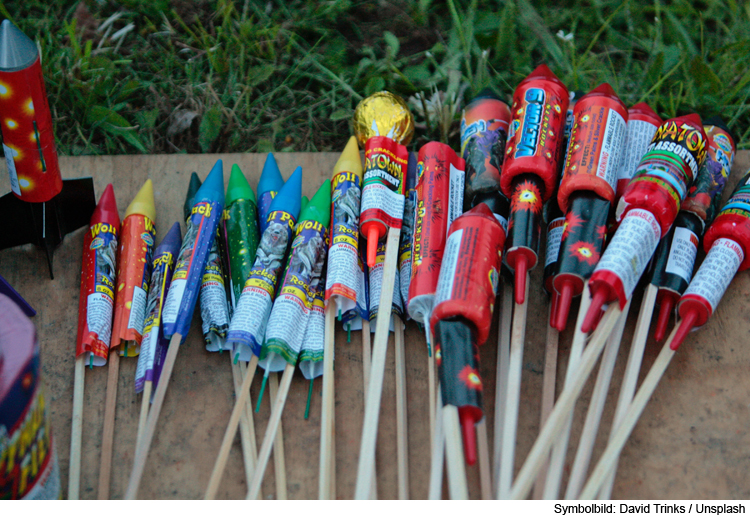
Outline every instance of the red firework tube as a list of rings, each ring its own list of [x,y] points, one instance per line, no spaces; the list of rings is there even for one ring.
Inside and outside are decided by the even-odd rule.
[[[679,303],[678,310],[681,320],[679,329],[670,345],[673,350],[677,349],[691,330],[704,324],[716,309],[729,284],[737,272],[750,268],[750,170],[741,179],[732,195],[704,236],[703,245],[708,254]]]
[[[451,226],[445,248],[435,300],[435,306],[430,319],[431,330],[436,340],[436,353],[445,405],[452,404],[458,406],[463,435],[466,462],[471,465],[476,461],[476,441],[474,431],[475,423],[483,417],[481,398],[481,381],[478,374],[478,347],[486,341],[489,333],[502,260],[502,251],[505,240],[505,231],[488,206],[483,202],[458,218]]]
[[[11,180],[11,189],[16,196],[27,202],[47,202],[62,190],[62,182],[54,139],[52,121],[38,52],[35,44],[6,19],[1,28],[2,36],[0,62],[0,126],[2,130],[3,146]]]
[[[476,327],[478,344],[482,346],[489,334],[502,257],[502,252],[505,241],[505,232],[486,204],[479,204],[453,222],[448,235],[435,297],[435,305],[430,318],[430,323],[433,328],[437,321],[453,317],[464,317]]]
[[[412,267],[407,308],[410,317],[423,324],[428,323],[432,309],[446,241],[446,235],[453,221],[461,214],[463,206],[465,162],[447,145],[437,142],[430,142],[421,148],[418,155],[416,192],[417,200],[415,215],[412,255]]]
[[[649,145],[657,129],[664,122],[647,103],[639,103],[628,109],[627,139],[620,160],[620,166],[618,171],[616,201],[622,196],[634,173],[642,157]]]
[[[521,216],[528,217],[520,221],[516,216],[518,202],[513,195],[534,192],[534,200],[541,199],[542,203],[550,199],[556,188],[564,139],[565,120],[569,102],[569,94],[564,84],[545,65],[541,65],[519,84],[514,93],[511,114],[512,120],[501,173],[501,187],[504,194],[512,198],[508,250],[506,256],[507,265],[515,271],[515,301],[520,304],[524,301],[527,271],[533,268],[537,263],[536,246],[540,221],[538,214],[530,215],[527,210],[521,211]]]
[[[609,84],[603,83],[580,99],[575,105],[573,110],[574,122],[570,137],[562,181],[557,196],[561,211],[568,211],[570,195],[576,191],[592,191],[602,198],[614,204],[618,169],[623,145],[625,141],[628,111]]]
[[[616,215],[620,225],[591,277],[589,285],[592,296],[592,302],[581,329],[586,333],[593,328],[597,314],[604,304],[617,301],[623,309],[653,254],[660,238],[668,232],[678,214],[681,202],[698,174],[698,169],[706,156],[707,138],[700,118],[696,113],[668,120],[659,127],[618,205]]]
[[[368,139],[365,145],[365,161],[360,220],[360,231],[367,241],[367,263],[370,267],[375,265],[378,241],[386,235],[388,228],[400,229],[402,225],[404,205],[404,182],[408,161],[408,150],[405,146],[392,139],[382,136],[375,136]]]
[[[105,189],[90,220],[89,228],[84,235],[82,266],[79,305],[79,312],[76,355],[86,354],[85,361],[93,366],[102,366],[106,364],[108,356],[112,324],[116,268],[116,257],[120,220],[111,183]]]

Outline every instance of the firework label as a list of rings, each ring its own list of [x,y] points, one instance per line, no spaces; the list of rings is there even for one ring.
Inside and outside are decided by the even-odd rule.
[[[164,324],[164,335],[169,339],[174,333],[179,333],[184,341],[189,329],[193,311],[199,295],[199,285],[202,281],[206,261],[213,243],[223,209],[223,204],[213,201],[200,201],[193,206],[191,216],[187,223],[187,228],[175,267],[173,278],[164,307],[162,317]]]
[[[466,163],[466,181],[464,197],[464,210],[468,210],[477,204],[483,194],[493,193],[500,195],[504,200],[504,210],[492,211],[496,214],[504,214],[507,224],[508,200],[500,191],[500,174],[509,127],[510,110],[507,104],[493,96],[480,96],[469,103],[464,109],[461,124],[461,155]]]
[[[510,127],[501,174],[501,182],[502,192],[507,196],[512,196],[516,178],[526,174],[533,174],[539,177],[542,187],[541,191],[544,202],[551,197],[557,185],[562,148],[564,141],[564,128],[569,99],[568,91],[555,75],[544,65],[540,65],[525,80],[521,82],[514,92]]]
[[[259,355],[266,329],[266,325],[273,303],[279,277],[295,223],[295,218],[289,213],[282,211],[272,211],[268,218],[268,225],[261,238],[256,254],[255,263],[246,281],[231,321],[227,341],[234,344],[235,359],[249,361],[252,354]]]
[[[687,195],[687,191],[697,176],[699,165],[705,160],[707,139],[702,125],[689,116],[667,120],[658,128],[651,143],[636,169],[633,179],[618,204],[617,214],[618,220],[630,208],[638,207],[652,211],[657,216],[663,232],[667,232],[679,210],[681,202]]]
[[[380,241],[378,245],[375,265],[369,268],[369,319],[372,323],[377,320],[380,299],[383,282],[383,274],[384,270],[386,245],[385,241]],[[397,273],[395,277],[395,284],[394,288],[391,313],[402,317],[403,313],[403,305],[401,300],[400,281],[400,274]],[[375,328],[375,324],[371,324],[371,329],[374,333]]]
[[[299,364],[300,370],[307,379],[312,379],[323,374],[324,344],[325,346],[325,309],[323,281],[322,280],[316,290],[308,318],[308,322],[303,337],[301,351],[299,357]]]
[[[5,365],[2,370],[3,382],[0,386],[0,499],[28,499],[47,500],[60,499],[62,491],[56,450],[51,429],[50,412],[44,389],[38,342],[33,324],[9,298],[1,297],[0,302],[0,365]],[[14,359],[3,361],[3,356]]]
[[[212,352],[223,350],[225,345],[224,341],[226,337],[229,325],[228,305],[224,275],[218,241],[220,235],[217,229],[217,234],[214,238],[208,257],[202,278],[200,290],[200,307],[202,322],[202,330],[207,350]]]
[[[291,254],[279,292],[273,304],[265,333],[265,341],[261,363],[264,368],[274,370],[283,370],[283,363],[296,364],[303,342],[315,293],[319,287],[326,258],[326,228],[322,223],[312,220],[303,220],[295,227],[296,235],[292,244]],[[284,360],[277,366],[274,361],[274,356],[280,356]],[[268,364],[264,365],[263,355],[268,360]]]
[[[171,281],[175,257],[172,252],[165,252],[154,259],[149,289],[143,337],[135,375],[135,386],[137,394],[142,391],[145,381],[154,381],[153,374],[154,360],[156,356],[157,346],[166,344],[161,331],[161,321],[162,309]]]
[[[628,212],[620,225],[596,268],[596,274],[602,272],[614,275],[618,279],[615,289],[621,310],[625,306],[655,250],[661,236],[660,226],[655,216],[646,210],[638,209],[633,209]]]
[[[122,227],[119,261],[120,267],[117,277],[115,316],[111,346],[116,347],[122,342],[130,342],[137,346],[127,346],[120,351],[122,356],[133,357],[138,355],[143,333],[148,291],[152,265],[152,257],[155,243],[156,231],[153,223],[148,217],[138,214],[132,214],[125,217]]]
[[[651,142],[658,127],[662,121],[648,105],[642,103],[629,109],[626,138],[620,159],[620,163],[617,174],[617,197],[621,196],[625,188],[630,182],[641,159]]]
[[[547,230],[545,264],[545,268],[552,266],[558,261],[559,254],[562,235],[565,227],[565,217],[557,218],[548,224]]]
[[[446,246],[435,297],[435,305],[430,321],[433,328],[438,321],[455,317],[461,317],[471,322],[477,330],[478,345],[484,344],[488,336],[499,279],[499,270],[502,260],[502,250],[505,240],[504,231],[485,204],[481,204],[458,218],[452,228]]]
[[[688,228],[680,227],[675,227],[666,266],[666,272],[677,275],[683,279],[688,284],[692,276],[695,261],[697,254],[699,240],[697,235]]]
[[[416,221],[416,215],[417,195],[416,188],[417,158],[414,153],[410,153],[406,182],[405,181],[406,196],[404,212],[404,220],[401,233],[398,262],[399,268],[398,276],[402,307],[406,305],[408,301],[408,294],[411,276],[412,249],[414,237],[414,228]],[[402,316],[406,316],[406,310],[402,309]]]
[[[448,145],[432,141],[421,148],[419,152],[416,189],[417,197],[412,254],[411,280],[409,285],[408,310],[411,317],[420,323],[427,324],[433,304],[447,233],[454,219],[461,214],[463,203],[464,175],[464,160],[458,157]]]
[[[683,299],[694,297],[706,300],[711,308],[709,315],[715,311],[728,286],[739,268],[745,257],[741,246],[730,239],[720,238],[714,242],[707,256],[686,291]]]
[[[623,104],[606,85],[611,95],[607,96],[603,95],[604,89],[600,87],[590,94],[582,98],[574,107],[574,123],[569,141],[563,178],[557,195],[561,210],[567,211],[569,207],[569,197],[574,191],[587,190],[592,191],[604,199],[614,203],[620,156],[625,141],[627,112]]]
[[[400,229],[402,225],[404,206],[404,178],[406,174],[408,159],[408,152],[405,146],[389,138],[381,136],[376,136],[367,140],[365,147],[365,162],[360,221],[360,228],[362,233],[367,233],[369,229],[369,223],[374,222],[391,228]]]
[[[359,238],[359,221],[361,190],[360,176],[353,172],[345,171],[335,175],[332,181],[332,238],[328,256],[326,300],[334,298],[341,313],[345,314],[355,308],[364,283],[364,275],[358,248]]]
[[[111,337],[116,271],[117,235],[118,227],[107,223],[97,223],[89,228],[84,237],[84,260],[80,295],[82,304],[85,298],[85,307],[79,309],[79,335],[83,346],[77,348],[76,355],[86,354],[85,362],[98,366],[106,365]],[[81,310],[85,310],[85,317],[80,317]]]

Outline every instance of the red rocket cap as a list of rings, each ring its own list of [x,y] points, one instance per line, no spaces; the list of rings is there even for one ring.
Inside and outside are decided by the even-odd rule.
[[[641,114],[659,122],[661,124],[662,120],[658,114],[645,102],[641,102],[629,108],[629,113],[635,115]]]
[[[91,218],[90,227],[98,223],[105,223],[119,227],[120,225],[120,220],[113,188],[112,184],[108,184],[101,196],[97,204],[97,206]]]
[[[522,82],[535,79],[544,79],[558,84],[567,90],[561,80],[548,68],[546,64],[541,64],[530,73]]]
[[[678,310],[681,320],[677,331],[669,346],[673,350],[677,350],[692,329],[698,326],[701,326],[706,323],[710,315],[710,306],[706,300],[699,297],[689,294],[681,299],[678,308]]]
[[[658,342],[664,339],[667,333],[667,328],[670,318],[670,316],[680,296],[675,292],[667,289],[660,291],[660,306],[654,335],[654,339]]]

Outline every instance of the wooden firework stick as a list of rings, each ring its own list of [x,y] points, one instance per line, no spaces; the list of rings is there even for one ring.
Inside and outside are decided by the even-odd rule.
[[[496,375],[495,413],[494,422],[493,482],[497,484],[499,480],[502,447],[503,429],[507,391],[507,376],[509,364],[510,345],[514,301],[513,296],[512,284],[503,280],[502,293],[502,303],[501,308],[498,341]],[[495,487],[495,494],[499,490]]]
[[[445,446],[450,497],[453,500],[465,500],[469,499],[460,427],[459,422],[458,409],[453,405],[445,405],[442,410],[445,441]]]
[[[321,433],[318,500],[331,500],[332,475],[335,470],[335,462],[332,441],[335,433],[333,421],[334,403],[334,382],[333,375],[335,328],[335,304],[332,300],[326,309],[325,316],[325,346],[323,362],[323,389],[321,419]]]
[[[658,292],[658,286],[649,284],[643,297],[635,330],[616,407],[610,432],[609,441],[611,441],[614,434],[621,424],[635,393],[648,334]],[[599,498],[610,499],[616,472],[618,466],[614,463],[610,472],[601,488]]]
[[[369,383],[372,357],[371,356],[371,334],[369,321],[363,320],[362,323],[362,343],[363,365],[363,374],[364,394],[367,394]],[[375,463],[373,460],[372,479],[370,499],[373,500],[377,500],[377,476]]]
[[[285,462],[285,458],[282,423],[280,418],[277,432],[274,439],[273,453],[274,457],[274,467],[276,494],[276,500],[287,500],[287,486]],[[269,373],[269,386],[271,402],[272,407],[275,402],[278,392],[279,385],[278,376],[276,372]],[[258,496],[261,496],[260,491]]]
[[[153,386],[153,382],[147,379],[144,383],[144,387],[141,396],[142,399],[136,438],[136,452],[144,432],[150,406],[150,400]]]
[[[649,400],[666,370],[675,352],[670,346],[678,330],[680,325],[676,324],[635,396],[623,418],[620,425],[610,439],[605,450],[581,493],[581,498],[593,499],[606,478],[618,461],[621,452]]]
[[[151,410],[147,422],[142,442],[137,446],[134,465],[125,495],[125,500],[136,500],[137,494],[158,420],[177,355],[182,337],[179,333],[175,333],[171,338],[164,365],[157,388]]]
[[[241,414],[239,426],[246,480],[249,483],[255,468],[257,460],[257,450],[254,435],[254,422],[251,413],[247,413],[251,409],[251,405],[248,405],[245,412]],[[239,396],[242,380],[242,373],[240,367],[240,362],[235,363],[229,354],[232,372],[235,395],[235,401]]]
[[[620,315],[617,323],[607,343],[600,363],[600,367],[588,408],[567,487],[565,496],[566,500],[577,498],[585,479],[600,423],[601,417],[609,390],[612,374],[619,350],[631,302],[630,299]]]
[[[391,312],[397,262],[398,248],[401,229],[390,228],[388,232],[380,301],[381,313],[377,320],[375,336],[374,340],[370,381],[368,385],[364,412],[363,431],[358,466],[355,495],[356,499],[365,500],[370,497],[375,459],[376,442],[380,407],[385,369]]]
[[[105,404],[105,410],[100,463],[98,490],[97,500],[109,500],[111,474],[113,444],[114,438],[114,431],[116,411],[116,401],[119,378],[119,350],[115,350],[109,354],[107,389]]]
[[[478,451],[478,460],[480,475],[481,496],[482,500],[492,500],[493,496],[492,494],[491,471],[489,455],[488,435],[485,416],[481,421],[476,424]]]
[[[432,434],[433,440],[431,455],[431,461],[428,496],[428,500],[440,500],[442,496],[443,470],[444,454],[444,440],[442,402],[442,398],[439,385],[437,391],[437,412],[435,426]]]
[[[403,322],[394,314],[392,318],[394,327],[395,355],[396,399],[397,450],[398,480],[398,500],[409,500],[408,438],[407,406],[406,395],[406,379],[405,366],[404,333]]]
[[[84,353],[75,359],[74,376],[73,406],[71,432],[70,463],[68,485],[68,500],[78,500],[80,495],[80,484],[82,437],[83,411],[84,384],[85,374]]]
[[[529,283],[527,279],[524,302],[520,304],[515,304],[514,309],[507,380],[507,387],[504,418],[500,468],[497,488],[499,499],[507,498],[510,493],[513,475],[516,437],[521,385],[523,355],[528,305],[528,291]]]
[[[510,494],[510,499],[522,499],[527,496],[539,470],[568,417],[573,410],[577,399],[583,389],[584,385],[600,354],[619,316],[620,310],[615,303],[610,306],[591,337],[582,357],[576,374],[569,384],[562,391],[544,427],[541,431],[515,481]]]
[[[249,397],[250,388],[258,363],[258,356],[253,355],[248,364],[248,369],[245,375],[232,412],[229,423],[225,432],[216,462],[211,475],[204,499],[209,500],[213,500],[216,496],[227,461],[228,457],[237,429],[240,419],[241,414],[245,411]]]
[[[246,500],[254,500],[258,497],[261,485],[271,451],[274,445],[283,410],[288,394],[294,371],[295,366],[291,364],[287,364],[284,370],[280,384],[278,393],[272,404],[272,410],[262,444],[258,456],[258,464],[249,487],[249,491]]]
[[[558,498],[571,429],[573,418],[572,411],[567,418],[565,425],[556,439],[549,462],[543,496],[547,500],[554,500]],[[581,325],[591,303],[587,279],[584,285],[580,301],[579,311],[576,319],[574,335],[570,350],[564,383],[564,388],[575,375],[579,364],[581,360],[581,356],[586,344],[587,333],[581,331]]]
[[[545,351],[545,363],[543,377],[542,400],[541,405],[540,432],[544,425],[554,405],[559,338],[559,331],[548,322],[547,329],[547,335]],[[544,489],[549,462],[548,458],[542,467],[537,478],[534,488],[534,493],[533,498],[540,501],[543,497]],[[554,311],[553,300],[550,304],[550,320]]]
[[[437,408],[437,397],[436,393],[437,383],[436,361],[431,349],[431,334],[428,322],[424,329],[425,330],[426,344],[428,348],[428,385],[429,421],[428,425],[431,431],[433,431],[436,418]],[[430,436],[431,446],[434,441],[434,437]]]

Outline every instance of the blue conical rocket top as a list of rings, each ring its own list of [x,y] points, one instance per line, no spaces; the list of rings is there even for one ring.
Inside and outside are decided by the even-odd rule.
[[[269,192],[277,192],[284,186],[284,181],[275,159],[272,153],[268,153],[259,182],[256,194],[259,196],[264,193]]]
[[[155,250],[153,257],[155,261],[159,257],[167,253],[172,253],[174,260],[176,260],[182,241],[182,235],[179,221],[175,222]]]
[[[271,204],[270,212],[277,211],[287,212],[296,219],[299,217],[301,202],[302,167],[297,167],[287,181],[279,191]]]
[[[225,196],[224,189],[223,163],[220,158],[216,163],[195,195],[194,203],[198,203],[207,201],[218,202],[223,210]]]

